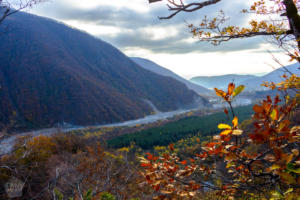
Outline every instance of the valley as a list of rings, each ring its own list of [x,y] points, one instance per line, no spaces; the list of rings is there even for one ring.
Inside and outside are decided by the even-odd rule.
[[[292,0],[277,1],[269,0],[230,2],[222,0],[152,0],[140,1],[70,0],[51,1],[45,0],[0,0],[0,199],[37,200],[237,200],[251,199],[296,200],[300,195],[300,13],[300,1]],[[168,6],[167,10],[161,9],[160,3]]]
[[[54,134],[61,133],[67,133],[72,132],[77,134],[80,133],[84,133],[88,131],[98,131],[98,129],[115,128],[122,127],[126,128],[127,127],[133,127],[139,125],[145,125],[157,122],[157,121],[161,121],[168,120],[168,118],[177,117],[185,115],[185,114],[193,111],[193,109],[188,109],[190,110],[180,110],[168,112],[162,112],[134,120],[130,120],[128,121],[110,124],[106,124],[89,126],[76,126],[68,125],[57,127],[45,129],[36,130],[27,132],[19,133],[12,135],[7,135],[7,138],[5,138],[0,141],[0,155],[3,154],[10,152],[12,148],[15,143],[15,140],[19,137],[27,136],[31,136],[33,137],[41,135],[50,136]]]

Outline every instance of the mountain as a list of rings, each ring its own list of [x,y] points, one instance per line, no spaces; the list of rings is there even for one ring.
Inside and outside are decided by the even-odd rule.
[[[190,81],[194,83],[210,89],[216,88],[220,89],[224,89],[227,88],[228,83],[233,82],[237,84],[239,84],[244,81],[255,78],[257,77],[253,75],[244,75],[230,74],[226,74],[228,75],[212,76],[199,76],[191,78]]]
[[[212,91],[208,89],[193,83],[183,78],[171,71],[149,60],[143,58],[135,57],[131,57],[132,60],[140,66],[143,67],[143,68],[163,76],[171,77],[183,83],[190,89],[201,95],[210,94],[212,93]]]
[[[188,89],[184,84],[169,77],[162,76],[144,69],[139,66],[117,49],[111,45],[86,33],[67,26],[53,20],[25,13],[20,12],[7,18],[0,27],[0,107],[0,124],[7,124],[11,121],[17,122],[19,126],[28,128],[47,127],[64,122],[77,125],[85,125],[109,123],[143,117],[153,111],[149,102],[161,111],[168,111],[177,109],[183,106],[190,105],[200,98],[196,93]]]
[[[296,63],[291,65],[279,68],[261,77],[252,78],[242,82],[240,83],[246,86],[246,90],[250,91],[256,90],[254,91],[266,90],[266,87],[261,86],[261,84],[265,81],[277,83],[281,82],[284,80],[281,76],[284,74],[290,75],[289,74],[286,70],[287,69],[288,71],[297,75],[300,76],[300,64],[298,63]]]

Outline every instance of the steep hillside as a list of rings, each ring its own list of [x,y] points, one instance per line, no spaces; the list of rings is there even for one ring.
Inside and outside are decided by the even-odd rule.
[[[57,123],[65,122],[78,125],[83,125],[109,123],[137,118],[148,114],[153,110],[146,100],[150,101],[161,111],[174,110],[182,106],[193,104],[195,99],[199,98],[197,94],[190,90],[183,84],[171,78],[158,75],[143,69],[110,44],[77,30],[52,20],[20,12],[7,18],[4,24],[0,25],[0,86],[0,123],[6,124],[11,120],[16,121],[24,127],[31,128],[52,126]]]
[[[171,77],[185,84],[189,89],[193,90],[197,93],[201,95],[210,94],[212,94],[212,91],[199,85],[193,83],[183,78],[171,71],[149,60],[142,58],[136,57],[132,57],[131,59],[143,68],[153,72],[164,76]]]
[[[300,64],[298,63],[297,63],[284,67],[279,68],[261,77],[258,77],[247,80],[242,82],[241,84],[243,84],[246,86],[246,90],[251,91],[255,90],[257,91],[261,90],[265,90],[266,88],[260,85],[265,81],[278,83],[284,80],[281,76],[284,74],[290,75],[290,72],[298,75],[299,77],[300,75]],[[288,73],[287,70],[289,71],[289,72]]]
[[[193,77],[193,78],[189,80],[194,83],[210,89],[216,88],[223,89],[227,88],[228,83],[233,82],[237,84],[238,84],[244,81],[255,78],[257,76],[249,75],[244,75],[230,74],[226,74],[228,75],[212,76],[201,76]]]

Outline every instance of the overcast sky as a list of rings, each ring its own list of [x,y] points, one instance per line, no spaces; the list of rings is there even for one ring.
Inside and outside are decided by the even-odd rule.
[[[149,59],[164,67],[165,67],[186,78],[190,78],[199,75],[217,75],[234,73],[241,74],[254,74],[272,71],[273,67],[278,68],[279,66],[272,60],[272,56],[266,51],[267,49],[276,52],[276,48],[272,47],[265,38],[240,39],[224,43],[217,47],[207,43],[199,42],[188,32],[187,23],[198,23],[204,15],[213,16],[221,9],[224,10],[226,15],[230,16],[230,23],[240,25],[247,24],[248,16],[240,13],[241,9],[249,7],[246,3],[250,1],[240,0],[230,1],[224,0],[220,3],[203,9],[193,13],[182,13],[169,20],[159,20],[157,16],[165,16],[169,14],[164,2],[156,3],[149,5],[147,0],[52,0],[49,2],[41,4],[27,11],[39,15],[55,19],[77,28],[85,31],[110,43],[129,56],[141,57]],[[282,54],[273,53],[280,58],[282,63],[287,64],[288,57],[282,57]]]

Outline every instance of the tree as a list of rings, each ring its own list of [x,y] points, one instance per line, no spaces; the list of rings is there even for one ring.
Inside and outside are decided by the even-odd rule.
[[[9,16],[13,14],[26,8],[29,8],[36,4],[47,1],[45,0],[0,0],[0,24]]]
[[[300,17],[298,13],[298,10],[300,6],[300,2],[296,0],[254,0],[250,8],[248,9],[243,9],[241,12],[252,15],[256,15],[257,20],[251,20],[248,27],[240,27],[233,25],[225,25],[228,20],[225,15],[225,11],[220,11],[220,15],[216,16],[211,19],[205,17],[199,25],[190,24],[189,27],[193,36],[198,37],[200,41],[207,41],[217,45],[223,42],[239,38],[246,38],[258,36],[272,36],[280,47],[287,51],[291,58],[299,60],[300,40]],[[223,0],[215,0],[197,1],[186,3],[186,0],[167,0],[167,5],[171,14],[165,17],[160,17],[161,20],[170,19],[183,12],[193,12],[221,2]],[[149,4],[157,1],[149,0]]]
[[[282,100],[277,95],[273,100],[269,96],[258,105],[254,105],[253,109],[255,113],[252,119],[252,124],[251,131],[245,132],[240,129],[237,116],[231,110],[232,118],[232,125],[224,124],[219,124],[220,134],[214,136],[211,141],[202,146],[202,150],[197,154],[189,159],[183,160],[178,157],[176,153],[165,154],[161,156],[155,156],[148,153],[145,159],[142,159],[141,166],[145,169],[143,173],[148,184],[150,184],[157,193],[159,199],[171,199],[192,198],[201,192],[203,188],[214,190],[217,194],[226,198],[236,198],[249,199],[251,198],[296,199],[300,192],[299,188],[300,180],[300,158],[299,154],[300,138],[300,129],[299,125],[291,124],[291,116],[293,112],[299,105],[300,78],[293,75],[290,78],[286,77],[284,82],[277,84],[267,84],[266,86],[276,89],[285,91],[290,89],[298,91],[294,97],[285,97],[284,103],[280,103]],[[242,91],[244,86],[235,87],[234,83],[229,83],[227,92],[215,88],[216,94],[222,98],[228,103],[230,107],[232,99]],[[175,151],[172,143],[169,147],[171,151]],[[228,115],[228,111],[224,112]]]
[[[181,159],[174,151],[173,143],[169,145],[170,153],[158,155],[148,153],[145,158],[141,160],[141,165],[144,169],[143,174],[148,184],[156,191],[157,199],[188,199],[199,198],[198,194],[206,190],[212,190],[219,196],[229,199],[237,198],[244,199],[296,199],[300,194],[300,152],[300,129],[299,124],[292,123],[293,116],[299,112],[300,98],[300,78],[293,74],[283,75],[284,81],[280,83],[263,83],[268,89],[277,90],[283,93],[283,97],[277,96],[273,99],[269,96],[257,105],[253,106],[254,113],[247,131],[241,130],[238,117],[234,113],[231,103],[236,96],[243,91],[244,85],[236,87],[234,83],[230,83],[226,92],[215,88],[216,95],[222,98],[229,105],[232,116],[232,124],[219,124],[220,133],[212,137],[210,141],[202,146],[202,150],[190,158]],[[300,17],[298,13],[299,1],[287,0],[259,0],[254,2],[249,10],[243,9],[242,13],[267,16],[272,20],[253,20],[249,22],[250,27],[227,26],[221,27],[226,21],[225,13],[221,10],[221,15],[210,20],[206,16],[202,21],[199,26],[189,25],[192,33],[202,41],[209,41],[216,45],[229,40],[239,38],[246,38],[263,35],[272,36],[278,43],[280,47],[287,51],[290,57],[299,61],[300,39]],[[159,19],[169,19],[181,12],[192,12],[218,3],[223,0],[210,0],[198,2],[186,3],[182,0],[168,0],[170,15]],[[225,114],[229,116],[229,110],[224,110]]]

